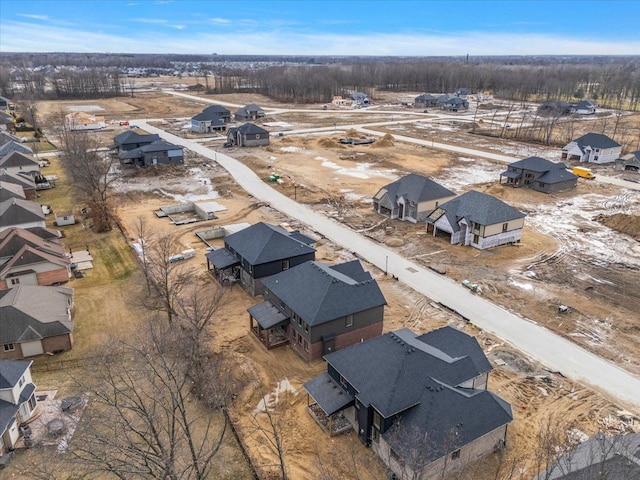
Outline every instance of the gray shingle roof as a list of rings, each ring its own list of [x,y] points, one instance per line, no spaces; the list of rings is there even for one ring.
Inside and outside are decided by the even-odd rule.
[[[578,146],[583,150],[583,148],[588,146],[593,148],[597,148],[604,149],[611,148],[620,147],[621,145],[613,140],[609,137],[603,134],[593,133],[589,133],[582,136],[575,140]]]
[[[0,158],[12,152],[21,152],[27,154],[31,154],[33,153],[30,147],[28,147],[18,142],[14,141],[10,141],[0,146]]]
[[[513,207],[490,195],[472,190],[442,204],[436,211],[443,210],[453,228],[457,229],[459,220],[464,218],[469,222],[474,222],[481,225],[489,225],[506,222],[527,216]],[[432,222],[438,219],[432,217],[435,211],[429,215],[428,222]]]
[[[72,332],[73,322],[69,320],[68,311],[70,307],[69,302],[73,292],[72,288],[56,287],[30,286],[21,285],[7,290],[0,290],[0,343],[16,343],[24,335],[33,335],[27,332],[32,329],[43,338]]]
[[[2,226],[9,226],[26,224],[32,222],[41,221],[45,221],[45,216],[40,205],[35,202],[18,198],[11,198],[0,203],[0,219]]]
[[[13,151],[0,158],[0,168],[23,167],[26,171],[35,170],[39,170],[39,163],[34,158],[27,154],[19,151]]]
[[[209,121],[212,126],[224,126],[225,122],[222,116],[215,112],[202,112],[192,117],[192,119],[200,122],[205,121]]]
[[[405,176],[396,181],[389,184],[384,187],[376,194],[375,198],[379,198],[380,193],[386,190],[390,198],[394,201],[399,197],[403,196],[417,203],[427,201],[435,200],[448,197],[455,196],[455,193],[427,177],[413,173]]]
[[[24,189],[35,189],[35,181],[30,175],[17,173],[15,174],[8,173],[0,170],[0,181],[13,184],[20,185]]]
[[[268,131],[254,124],[250,123],[247,123],[237,128],[237,131],[244,135],[251,134],[268,134]]]
[[[60,257],[64,257],[65,253],[64,247],[59,243],[50,241],[41,237],[34,233],[22,228],[12,228],[3,232],[0,236],[0,258],[12,256],[19,252],[24,245],[28,245],[35,249],[49,253]]]
[[[524,169],[540,173],[548,171],[562,165],[562,168],[566,168],[565,164],[557,164],[546,159],[539,157],[529,157],[509,164],[509,167],[512,167],[520,169]]]
[[[226,237],[225,238],[225,245],[231,248],[250,263],[254,265],[262,264],[278,260],[290,258],[315,252],[315,249],[295,238],[290,233],[280,227],[261,222]]]
[[[378,285],[362,267],[358,261],[350,262],[349,266],[342,269],[337,269],[322,263],[310,261],[289,269],[263,280],[264,286],[280,299],[294,311],[307,323],[313,326],[387,304]],[[356,278],[347,275],[339,270],[352,273]]]
[[[19,184],[11,183],[0,180],[0,202],[7,200],[11,198],[18,198],[25,199],[24,190]]]
[[[154,141],[160,140],[159,134],[149,134],[143,135],[136,132],[132,130],[129,130],[113,138],[115,143],[115,144],[119,146],[129,144],[150,143]]]
[[[533,480],[600,480],[604,478],[615,480],[632,479],[640,478],[640,434],[636,433],[624,435],[610,436],[599,433],[579,445],[571,452],[557,461],[554,467],[537,475]],[[602,472],[606,472],[605,477]]]
[[[0,389],[10,389],[14,387],[32,364],[32,361],[24,360],[14,360],[0,359]]]
[[[238,109],[235,114],[237,116],[244,117],[248,117],[255,114],[261,115],[260,114],[264,115],[262,108],[255,104],[249,104],[245,106]]]
[[[218,116],[228,116],[230,115],[230,111],[224,107],[219,105],[212,105],[206,108],[202,111],[207,115],[211,114],[209,113],[214,113]]]
[[[452,451],[452,447],[461,446],[490,432],[512,420],[511,409],[508,403],[488,391],[461,388],[456,386],[490,371],[491,367],[475,339],[451,327],[446,327],[420,336],[408,329],[398,330],[330,354],[325,356],[326,361],[355,388],[359,400],[366,406],[373,405],[386,419],[402,412],[402,423],[409,427],[408,431],[425,432],[434,443],[434,448],[423,453],[433,459],[439,458],[443,453],[442,448]],[[392,428],[385,435],[396,453],[401,454],[408,447],[402,443],[410,440],[394,434]],[[451,433],[457,427],[458,433],[454,438],[456,445],[451,445]]]

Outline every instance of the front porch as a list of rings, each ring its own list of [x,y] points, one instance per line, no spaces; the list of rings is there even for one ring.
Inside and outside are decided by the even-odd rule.
[[[267,349],[275,348],[289,343],[289,338],[287,332],[287,327],[289,323],[289,317],[284,314],[281,310],[277,308],[269,301],[265,301],[254,306],[248,309],[250,320],[250,330]]]

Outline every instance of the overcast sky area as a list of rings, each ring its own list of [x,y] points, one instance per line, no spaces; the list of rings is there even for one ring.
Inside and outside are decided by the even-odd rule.
[[[483,1],[383,1],[289,1],[121,0],[43,0],[39,1],[0,0],[0,52],[74,52],[220,54],[430,56],[489,55],[640,55],[640,0],[614,1]]]

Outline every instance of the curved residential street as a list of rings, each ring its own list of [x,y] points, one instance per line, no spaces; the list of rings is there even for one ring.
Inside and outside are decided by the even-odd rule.
[[[243,189],[258,199],[287,215],[300,221],[315,231],[388,273],[415,290],[452,309],[479,327],[498,336],[532,358],[574,380],[591,386],[612,398],[622,401],[635,410],[640,412],[640,378],[597,356],[529,320],[525,319],[473,294],[469,290],[447,278],[427,270],[344,226],[283,195],[272,188],[247,167],[233,158],[200,145],[196,142],[178,137],[137,119],[137,124],[149,133],[158,133],[166,140],[187,148],[202,156],[215,161],[228,171]]]

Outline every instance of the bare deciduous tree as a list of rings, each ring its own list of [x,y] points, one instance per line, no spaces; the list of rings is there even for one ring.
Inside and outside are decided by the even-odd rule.
[[[198,402],[194,389],[194,364],[182,356],[183,342],[191,341],[190,350],[200,351],[199,340],[191,335],[182,335],[180,328],[175,328],[163,322],[150,322],[140,332],[126,341],[120,340],[115,343],[118,354],[106,356],[90,377],[95,381],[83,386],[91,391],[91,401],[76,438],[70,446],[70,453],[91,475],[109,474],[119,478],[198,479],[211,478],[214,457],[219,454],[227,428],[227,416],[222,414],[225,402],[220,403],[217,414]],[[224,383],[209,377],[212,389],[221,389],[215,393],[220,400],[228,396],[223,390]],[[186,324],[206,324],[211,307],[207,306],[201,318],[186,320]],[[203,361],[198,363],[202,369],[209,369],[210,365]],[[219,371],[213,367],[208,371]],[[209,363],[216,361],[209,358]]]
[[[73,180],[73,184],[84,196],[89,206],[89,215],[97,232],[102,232],[111,230],[113,223],[113,217],[110,202],[110,187],[117,177],[112,172],[115,161],[113,157],[98,150],[100,145],[97,139],[88,132],[70,130],[63,119],[59,125],[64,125],[61,129],[59,151],[64,167]]]

